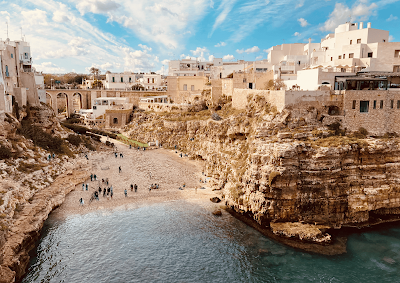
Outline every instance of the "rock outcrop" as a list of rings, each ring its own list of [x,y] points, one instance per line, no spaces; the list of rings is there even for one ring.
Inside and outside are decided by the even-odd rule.
[[[3,249],[3,260],[0,266],[0,282],[10,282],[19,281],[25,273],[29,262],[29,252],[34,248],[37,241],[39,239],[41,230],[45,221],[52,210],[62,204],[66,196],[71,190],[75,189],[75,185],[86,180],[89,173],[85,167],[78,170],[72,170],[60,177],[50,186],[37,192],[28,203],[25,203],[16,214],[15,220],[8,233]]]
[[[368,138],[359,133],[348,133],[344,135],[345,130],[340,128],[341,116],[329,116],[326,109],[286,109],[279,113],[271,109],[260,97],[252,97],[247,111],[236,111],[227,106],[217,113],[224,119],[218,121],[212,120],[210,110],[199,113],[169,114],[141,113],[126,130],[132,138],[142,141],[159,141],[164,146],[186,154],[191,158],[204,160],[204,171],[216,189],[221,189],[226,205],[243,214],[250,216],[262,226],[268,226],[272,222],[300,223],[314,225],[323,225],[337,229],[343,226],[364,226],[398,219],[400,215],[400,153],[399,138]],[[314,237],[316,242],[320,242],[320,237]],[[291,234],[287,231],[280,234]]]

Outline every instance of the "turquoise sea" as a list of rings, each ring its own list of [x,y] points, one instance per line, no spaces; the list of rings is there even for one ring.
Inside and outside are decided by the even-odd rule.
[[[380,229],[352,233],[348,239],[348,253],[336,256],[325,256],[308,253],[282,245],[268,238],[226,213],[221,217],[213,216],[208,205],[199,205],[183,201],[173,201],[111,212],[107,211],[99,211],[84,215],[76,215],[63,219],[57,217],[57,213],[51,214],[45,225],[37,248],[32,257],[28,273],[22,282],[222,282],[389,282],[400,282],[400,225],[384,226]]]

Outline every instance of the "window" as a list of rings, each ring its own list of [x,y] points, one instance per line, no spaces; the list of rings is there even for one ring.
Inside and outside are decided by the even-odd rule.
[[[360,44],[361,43],[361,39],[357,39],[357,44]]]
[[[377,103],[376,102],[378,101],[374,100],[373,103],[373,109],[376,109],[376,105]]]
[[[13,53],[11,53],[11,58],[13,58]]]
[[[349,53],[349,58],[354,58],[354,53]]]
[[[152,79],[152,83],[154,84],[155,83],[155,79],[153,77]]]
[[[345,54],[343,54],[343,59],[345,59]]]
[[[28,57],[28,53],[24,53],[25,60],[26,59],[28,59],[29,55]]]
[[[129,83],[131,83],[131,77],[129,77]]]
[[[191,85],[191,91],[194,91],[195,89],[194,90],[195,86],[193,85]]]
[[[400,50],[395,50],[395,54],[394,57],[396,58],[400,58]]]
[[[121,82],[123,82],[123,77],[121,77]]]
[[[400,100],[397,100],[397,109],[400,109]]]
[[[338,59],[341,59],[341,55],[340,56],[339,54]]]
[[[352,45],[352,40],[350,40],[350,45]]]
[[[93,106],[93,109],[96,110],[97,108],[97,106]]]
[[[356,107],[356,100],[353,100],[352,105],[352,109],[355,109]]]
[[[383,109],[383,100],[380,100],[380,109]]]
[[[9,76],[8,66],[6,64],[6,77],[10,77]]]
[[[330,61],[333,61],[333,57],[332,56]]]
[[[390,103],[390,108],[393,109],[394,107],[394,100],[391,100]]]
[[[373,52],[369,52],[368,54],[368,58],[372,58],[373,56]]]
[[[150,83],[150,78],[148,78],[147,81],[147,83]]]
[[[115,82],[115,77],[112,77],[112,82]]]
[[[184,84],[183,86],[183,90],[186,91],[187,91],[187,84]]]
[[[360,112],[363,113],[367,113],[369,109],[369,101],[360,101]]]
[[[386,42],[385,38],[384,40],[383,38],[383,42]]]
[[[246,78],[243,78],[243,83],[246,83]]]
[[[393,72],[400,72],[400,65],[394,65],[393,68]]]
[[[113,124],[118,124],[118,118],[113,118]]]

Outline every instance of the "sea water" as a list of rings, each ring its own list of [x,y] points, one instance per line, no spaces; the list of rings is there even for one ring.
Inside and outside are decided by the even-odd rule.
[[[282,245],[268,238],[226,213],[220,217],[212,215],[210,208],[183,201],[173,201],[113,212],[102,211],[60,219],[52,214],[46,222],[35,254],[32,258],[28,273],[22,282],[196,282],[365,282],[400,282],[400,225],[384,229],[352,234],[348,240],[348,253],[336,256],[326,256],[308,253]]]

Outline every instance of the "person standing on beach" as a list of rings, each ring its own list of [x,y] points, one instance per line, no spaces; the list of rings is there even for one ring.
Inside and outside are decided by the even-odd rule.
[[[86,191],[88,191],[88,184],[86,184]]]
[[[135,194],[137,192],[137,188],[138,188],[136,184],[134,186]]]
[[[124,192],[126,198],[127,196],[127,190],[125,188]]]
[[[84,205],[84,201],[83,198],[80,198],[79,202],[81,203],[79,204],[83,206]]]
[[[104,188],[103,193],[103,197],[105,197],[106,193],[106,188]]]
[[[133,190],[133,184],[130,185],[131,193]]]
[[[95,173],[94,175],[94,179],[96,182],[97,179],[97,175]]]
[[[82,186],[82,190],[85,191],[85,184],[83,182]]]
[[[119,166],[119,173],[121,173],[121,166]]]
[[[90,177],[91,181],[93,181],[93,174],[91,174]]]

